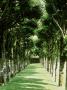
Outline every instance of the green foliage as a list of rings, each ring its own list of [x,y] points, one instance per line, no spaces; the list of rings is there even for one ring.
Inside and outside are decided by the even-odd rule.
[[[35,28],[33,29],[37,28],[37,21],[34,19],[30,19],[32,20],[26,19],[28,20],[23,20],[25,21],[21,23],[21,25],[26,27]]]
[[[54,13],[53,7],[51,3],[47,3],[49,4],[46,4],[46,9],[48,13],[49,15],[50,13],[50,15]]]
[[[35,0],[7,0],[9,1],[5,0],[0,0],[0,45],[4,44],[3,43],[3,35],[6,30],[7,33],[6,42],[5,46],[7,54],[8,54],[7,57],[10,53],[11,56],[11,48],[14,48],[14,53],[16,57],[18,53],[21,57],[22,55],[22,51],[23,49],[27,50],[25,49],[30,49],[32,48],[34,43],[28,38],[32,35],[34,35],[34,33],[38,35],[39,41],[36,42],[35,45],[37,48],[35,51],[35,53],[42,52],[40,53],[44,54],[44,50],[46,55],[50,54],[47,52],[49,52],[52,54],[49,56],[54,55],[57,53],[56,49],[58,49],[58,46],[56,42],[58,42],[60,39],[57,39],[60,38],[60,34],[59,34],[60,32],[56,24],[55,22],[54,24],[53,18],[54,18],[58,21],[60,26],[64,26],[62,25],[65,24],[65,30],[66,28],[66,20],[67,15],[66,13],[67,9],[67,5],[65,0],[64,1],[58,0],[60,1],[56,0],[46,0],[45,4],[42,0],[37,1],[39,0],[33,1]],[[67,41],[66,36],[64,40],[66,42],[64,42],[65,44],[65,48],[64,48],[66,51],[67,45],[66,47]],[[0,49],[2,52],[2,45]],[[57,45],[55,49],[55,44]],[[41,21],[40,22],[40,23],[37,22]],[[58,40],[56,41],[55,41],[56,39]],[[46,11],[45,9],[46,6]],[[49,48],[50,45],[50,50]],[[62,20],[62,24],[61,22]],[[14,30],[11,30],[12,29]],[[47,44],[44,44],[45,43]]]
[[[65,35],[64,39],[66,46],[67,44],[67,35]]]

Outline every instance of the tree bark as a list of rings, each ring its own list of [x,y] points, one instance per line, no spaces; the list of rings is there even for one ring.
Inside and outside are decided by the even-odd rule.
[[[60,63],[59,76],[59,86],[62,86],[63,84],[63,73],[64,63],[65,61],[63,55],[64,44],[63,37],[61,35],[60,42]]]
[[[67,60],[66,63],[66,81],[65,90],[67,90]]]

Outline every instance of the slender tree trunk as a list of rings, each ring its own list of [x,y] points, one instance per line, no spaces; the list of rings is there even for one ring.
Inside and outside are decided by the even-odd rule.
[[[63,74],[64,62],[62,61],[60,61],[60,67],[59,78],[59,86],[62,86],[63,84],[63,76],[64,72]]]
[[[44,56],[44,66],[46,70],[46,56]]]
[[[67,60],[66,63],[66,81],[65,90],[67,90]]]
[[[17,55],[17,72],[20,72],[21,71],[20,67],[20,63],[21,59],[20,61],[20,57],[21,56]]]
[[[51,69],[52,65],[52,60],[50,60],[50,66],[49,68],[50,70],[49,69],[50,73],[51,75],[52,67]]]
[[[11,77],[15,76],[14,75],[14,59],[13,61],[14,57],[13,46],[11,49],[11,55],[12,53],[11,57],[12,55],[11,66]]]
[[[63,46],[64,44],[63,37],[61,35],[60,44],[60,63],[59,76],[59,86],[62,86],[63,84],[63,70],[65,61],[63,55],[63,48],[64,50]]]
[[[54,61],[52,60],[51,72],[51,73],[53,77],[53,69]]]
[[[11,60],[11,77],[15,76],[14,75],[14,60]]]
[[[7,76],[6,63],[6,53],[5,49],[6,37],[6,32],[4,32],[3,35],[3,40],[2,53],[2,59],[4,63],[3,66],[3,75],[4,73],[3,77],[4,75],[4,85],[6,82]]]
[[[55,83],[56,81],[57,72],[56,74],[57,67],[57,58],[56,60],[55,71]]]
[[[48,57],[47,64],[47,70],[49,73],[49,67],[50,61]]]
[[[23,50],[23,66],[25,70],[25,47]]]

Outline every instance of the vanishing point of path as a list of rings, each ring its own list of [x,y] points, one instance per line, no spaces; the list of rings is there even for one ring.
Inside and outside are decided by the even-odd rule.
[[[53,82],[52,78],[49,74],[43,67],[41,64],[30,64],[26,69],[22,71],[13,78],[11,79],[9,83],[8,83],[4,86],[0,86],[0,90],[60,90],[60,88],[54,83],[56,82]]]

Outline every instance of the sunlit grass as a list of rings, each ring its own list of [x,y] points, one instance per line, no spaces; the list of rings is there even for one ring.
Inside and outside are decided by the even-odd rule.
[[[0,90],[59,90],[59,89],[56,85],[52,80],[48,73],[46,72],[42,66],[43,65],[37,64],[32,64],[29,66],[24,70],[18,74],[12,79],[11,80],[11,81],[4,86],[2,86],[1,85]]]

